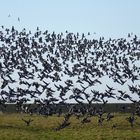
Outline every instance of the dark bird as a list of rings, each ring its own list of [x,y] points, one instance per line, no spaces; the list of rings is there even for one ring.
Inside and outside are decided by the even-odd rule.
[[[20,18],[18,16],[18,22],[20,22]]]
[[[22,118],[22,120],[25,124],[26,122],[26,126],[30,126],[30,125],[33,120],[31,119],[26,120]]]
[[[2,79],[4,80],[1,86],[1,89],[4,89],[8,84],[9,83],[8,80]]]

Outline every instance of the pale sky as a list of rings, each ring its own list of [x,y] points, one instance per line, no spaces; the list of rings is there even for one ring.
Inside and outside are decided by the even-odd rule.
[[[83,33],[92,32],[90,33],[99,37],[103,35],[106,39],[110,38],[122,38],[120,37],[126,38],[128,33],[134,32],[140,39],[140,0],[68,0],[11,0],[0,0],[0,26],[3,25],[7,27],[11,28],[11,26],[15,26],[15,28],[21,30],[25,28],[29,30],[35,31],[37,26],[42,30],[49,30],[50,33],[54,31],[58,33],[60,32],[64,32],[67,30],[74,33],[78,32]],[[110,81],[110,85],[114,86],[113,82]],[[107,80],[104,80],[105,86]],[[117,88],[121,88],[117,85],[115,85]],[[121,87],[124,89],[126,87]],[[17,19],[20,18],[20,21]]]
[[[140,21],[140,0],[0,0],[0,21],[1,25],[5,25],[7,27],[11,27],[13,24],[17,28],[21,29],[25,27],[26,29],[35,30],[38,25],[42,30],[48,29],[51,33],[52,31],[61,32],[65,32],[65,30],[72,32],[83,32],[85,33],[89,31],[92,33],[96,32],[97,36],[103,36],[106,38],[112,37],[115,38],[126,37],[128,33],[132,32],[140,37],[140,27],[139,29]],[[20,18],[20,22],[17,21],[18,17]],[[10,17],[8,18],[9,13]]]

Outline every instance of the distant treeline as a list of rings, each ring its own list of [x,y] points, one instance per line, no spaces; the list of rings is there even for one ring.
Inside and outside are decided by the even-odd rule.
[[[122,113],[126,112],[127,113],[135,111],[135,107],[134,104],[128,103],[109,103],[105,105],[103,104],[92,104],[91,107],[94,108],[98,109],[102,107],[105,109],[102,111],[107,112],[124,112]],[[71,105],[71,107],[75,105],[76,109],[80,108],[80,105],[78,104],[74,105],[76,104],[64,104],[66,105],[59,104],[55,105],[57,104],[51,106],[53,107],[50,108],[55,109],[62,109],[62,113],[63,111],[64,113],[68,111],[68,106],[70,107]],[[16,105],[14,104],[7,104],[7,105],[6,109],[2,107],[0,107],[1,112],[6,113],[15,113],[19,111],[16,109]],[[88,108],[88,104],[84,104],[83,106],[84,108]],[[37,105],[31,104],[30,104],[32,108],[35,108],[36,106]],[[29,104],[25,104],[25,106],[28,106]]]

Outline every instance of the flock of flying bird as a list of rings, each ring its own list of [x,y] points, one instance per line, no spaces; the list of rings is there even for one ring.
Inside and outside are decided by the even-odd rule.
[[[37,113],[48,116],[54,114],[58,114],[59,117],[62,113],[62,109],[57,109],[57,104],[64,105],[68,112],[64,116],[64,120],[56,130],[63,128],[71,123],[68,122],[71,115],[75,114],[79,118],[81,114],[84,115],[84,119],[82,119],[82,123],[90,122],[89,117],[98,114],[98,124],[102,126],[103,118],[103,108],[93,108],[92,103],[102,103],[105,105],[108,101],[108,99],[116,99],[122,101],[130,101],[137,105],[137,109],[135,113],[128,118],[128,122],[134,122],[134,114],[140,115],[140,104],[139,100],[140,96],[140,85],[136,83],[138,82],[140,77],[140,41],[136,35],[128,34],[128,38],[112,39],[105,40],[103,36],[98,39],[86,39],[91,36],[89,31],[86,35],[77,33],[75,34],[67,31],[63,33],[56,34],[55,31],[51,33],[47,30],[43,32],[37,27],[35,34],[25,29],[21,31],[16,30],[14,26],[11,29],[1,26],[0,33],[0,77],[1,75],[0,84],[0,106],[6,109],[6,104],[12,103],[16,104],[17,111],[23,111],[30,114]],[[96,85],[102,85],[102,77],[108,76],[109,79],[113,80],[114,84],[123,85],[127,84],[129,92],[112,87],[106,82],[106,89],[102,92],[99,90],[95,90]],[[80,108],[76,109],[75,105],[69,106],[67,103],[71,100],[80,105]],[[108,122],[113,117],[109,112],[106,118]],[[31,119],[27,120],[22,119],[28,126],[32,121]],[[35,106],[28,104],[30,101],[34,102]],[[87,108],[83,107],[85,102],[88,104]],[[138,97],[137,99],[133,99],[133,95]],[[132,127],[133,123],[131,123]]]

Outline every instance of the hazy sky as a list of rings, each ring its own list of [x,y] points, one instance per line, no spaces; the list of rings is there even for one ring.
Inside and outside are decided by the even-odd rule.
[[[25,28],[28,30],[36,30],[36,27],[39,26],[41,30],[49,30],[50,33],[54,31],[59,32],[64,32],[67,30],[70,32],[75,32],[86,33],[90,31],[93,36],[103,36],[108,39],[110,37],[114,38],[127,37],[127,34],[132,32],[140,37],[140,0],[68,0],[12,0],[0,0],[0,25],[3,25],[7,27],[10,27],[14,25],[17,29],[21,29]],[[114,86],[114,83],[110,81],[110,85]],[[104,83],[106,83],[106,78],[104,78]],[[20,22],[18,21],[18,17],[20,18]]]
[[[107,37],[118,37],[126,37],[128,32],[132,32],[140,37],[140,0],[0,0],[0,24],[8,27],[13,25],[17,28],[22,28],[24,27],[28,29],[34,30],[38,26],[43,30],[47,29],[51,32],[54,31],[59,32],[63,32],[67,30],[71,32],[83,32],[85,33],[89,31],[92,33],[96,32],[97,35]],[[20,22],[17,21],[18,17],[20,17]],[[10,14],[10,17],[7,16]]]

